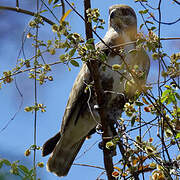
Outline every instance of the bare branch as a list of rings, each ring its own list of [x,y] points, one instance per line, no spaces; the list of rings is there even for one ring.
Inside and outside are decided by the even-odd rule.
[[[9,7],[5,6],[0,6],[0,10],[7,10],[14,11],[20,13],[26,14],[31,16],[35,16],[38,14],[27,10],[26,10],[18,8]],[[45,17],[41,15],[39,15],[45,22],[51,25],[56,24],[54,22]]]
[[[56,20],[58,23],[59,21],[59,20],[55,15],[53,12],[44,1],[45,0],[41,0],[42,3],[49,11]]]
[[[65,7],[64,0],[61,0],[62,8],[62,16],[64,16],[65,12]]]
[[[151,16],[149,17],[152,17],[153,20],[158,23],[166,25],[172,25],[180,21],[180,18],[177,19],[177,20],[170,22],[162,22],[161,20],[157,20],[150,12],[147,13]],[[141,2],[139,2],[144,9],[147,9],[145,5]],[[157,7],[157,9],[158,9],[158,8]]]
[[[172,0],[179,5],[180,5],[180,2],[176,1],[178,0]]]
[[[72,164],[75,165],[88,167],[97,168],[98,169],[105,170],[105,169],[99,166],[90,165],[86,164],[74,163]]]
[[[180,37],[171,37],[169,38],[160,38],[160,40],[180,40]]]
[[[95,91],[97,95],[97,102],[99,107],[101,107],[98,110],[100,116],[102,127],[103,135],[102,133],[103,144],[105,145],[108,140],[104,139],[104,137],[109,137],[108,129],[109,125],[106,113],[105,107],[103,108],[102,108],[105,101],[104,96],[104,92],[102,86],[100,82],[98,67],[98,62],[90,60],[91,61],[87,62],[87,65],[90,71],[92,78],[94,81]],[[113,180],[116,178],[112,177],[113,168],[113,164],[112,157],[109,150],[106,148],[103,149],[104,159],[104,163],[107,174],[108,180]],[[86,39],[94,38],[93,37],[92,28],[92,24],[88,22],[88,19],[86,11],[87,9],[91,8],[90,0],[84,0],[84,5],[85,21]]]
[[[16,0],[16,8],[20,9],[19,8],[19,0]]]

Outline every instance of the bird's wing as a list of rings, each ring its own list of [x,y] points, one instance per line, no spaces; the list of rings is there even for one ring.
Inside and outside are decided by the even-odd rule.
[[[82,111],[84,111],[85,108],[87,108],[87,102],[89,95],[88,90],[85,94],[86,83],[88,84],[90,81],[90,74],[86,64],[84,63],[75,81],[69,97],[68,101],[63,118],[63,120],[61,126],[61,130],[54,136],[45,142],[42,149],[42,156],[45,156],[53,152],[54,149],[56,145],[59,141],[62,136],[62,135],[69,123],[74,123],[78,120],[78,117]],[[75,121],[73,122],[72,121],[75,119]],[[74,116],[73,117],[73,118],[70,117]]]
[[[63,132],[68,125],[68,124],[70,121],[72,116],[76,118],[74,122],[75,123],[77,123],[79,116],[87,107],[87,103],[89,96],[89,91],[85,92],[85,89],[87,86],[92,80],[89,70],[86,64],[87,63],[84,63],[75,81],[72,89],[70,94],[63,118],[63,121],[61,125],[61,132]],[[94,47],[100,51],[101,51],[107,55],[109,51],[109,50],[106,45],[102,42],[100,40]],[[110,42],[107,41],[107,38],[103,38],[104,42],[110,46]]]
[[[89,91],[84,92],[87,86],[92,80],[87,66],[86,63],[84,63],[74,83],[72,90],[71,90],[67,104],[63,118],[62,125],[61,123],[61,128],[60,132],[56,134],[56,135],[45,142],[42,149],[42,156],[45,156],[51,153],[59,140],[62,134],[65,130],[69,123],[73,123],[76,124],[78,120],[79,116],[87,107],[87,103],[89,96]],[[96,44],[96,49],[98,46],[98,49],[103,51],[107,50],[106,46],[101,42],[100,42]],[[88,131],[87,134],[89,133]]]
[[[86,64],[84,63],[75,81],[68,100],[63,119],[61,126],[61,133],[63,132],[68,125],[70,121],[72,116],[76,118],[72,118],[75,119],[74,123],[76,123],[81,112],[84,111],[85,108],[87,108],[87,102],[89,95],[88,91],[86,92],[85,93],[85,89],[90,82],[91,82],[90,73]]]

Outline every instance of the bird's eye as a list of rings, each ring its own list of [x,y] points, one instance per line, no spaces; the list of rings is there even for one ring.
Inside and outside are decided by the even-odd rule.
[[[115,15],[115,14],[114,10],[110,15],[110,19],[113,19]]]

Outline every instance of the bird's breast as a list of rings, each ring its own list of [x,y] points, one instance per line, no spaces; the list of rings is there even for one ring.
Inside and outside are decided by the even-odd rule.
[[[122,76],[120,75],[124,73],[124,70],[120,70],[119,73],[115,71],[113,71],[111,67],[113,66],[111,65],[117,64],[121,65],[122,63],[121,57],[117,55],[113,56],[110,55],[108,58],[107,65],[108,63],[109,67],[106,67],[104,71],[103,67],[100,68],[100,75],[102,84],[104,91],[113,91],[117,93],[121,93],[123,92],[123,88],[121,82],[121,81]]]

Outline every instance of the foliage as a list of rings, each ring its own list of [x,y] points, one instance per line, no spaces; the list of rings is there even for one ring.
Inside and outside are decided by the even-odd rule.
[[[5,165],[8,166],[10,168],[9,171],[11,174],[21,177],[22,180],[33,180],[34,178],[34,171],[33,167],[32,169],[29,169],[25,166],[19,163],[21,162],[17,160],[18,161],[11,162],[6,159],[0,159],[0,168],[3,168],[1,167]],[[43,163],[42,162],[38,162],[37,165],[37,167],[41,167],[40,168],[44,167]]]

